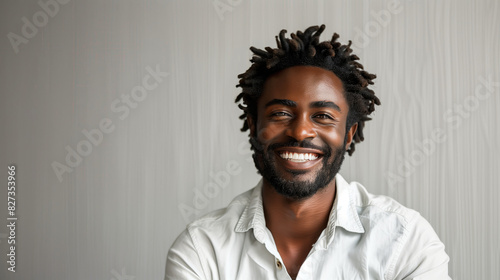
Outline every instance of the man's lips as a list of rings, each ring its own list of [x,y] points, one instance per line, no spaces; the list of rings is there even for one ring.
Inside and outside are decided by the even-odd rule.
[[[297,170],[302,170],[309,169],[319,162],[323,154],[320,150],[307,148],[295,147],[282,147],[275,150],[276,155],[277,154],[279,161],[286,169]]]

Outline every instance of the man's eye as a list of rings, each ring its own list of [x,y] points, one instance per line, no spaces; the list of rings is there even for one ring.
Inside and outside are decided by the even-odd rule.
[[[316,118],[325,119],[329,119],[331,120],[335,119],[331,116],[327,114],[319,114],[314,117]]]
[[[290,115],[284,112],[275,112],[277,113],[273,113],[272,116],[279,116],[277,117],[282,116],[288,116]]]
[[[284,121],[288,120],[292,118],[292,116],[290,113],[283,111],[279,111],[270,114],[269,119],[273,121]]]
[[[276,113],[272,113],[271,116],[272,117],[289,117],[290,115],[289,113],[285,112],[274,112]]]

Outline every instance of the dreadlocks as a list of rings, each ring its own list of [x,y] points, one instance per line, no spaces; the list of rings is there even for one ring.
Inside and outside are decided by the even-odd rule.
[[[352,54],[351,41],[346,45],[337,42],[339,35],[335,32],[331,40],[320,42],[320,36],[326,25],[308,27],[304,32],[292,33],[289,39],[285,37],[286,30],[282,30],[276,38],[277,48],[266,47],[265,50],[249,47],[253,54],[251,67],[244,73],[238,75],[239,81],[237,87],[241,87],[242,91],[237,97],[235,101],[244,112],[239,118],[244,121],[241,131],[248,131],[247,114],[255,120],[257,119],[257,101],[261,95],[265,81],[272,74],[290,67],[304,65],[316,66],[331,71],[343,81],[344,95],[349,105],[349,111],[347,119],[347,132],[353,124],[359,123],[353,138],[353,141],[347,151],[351,156],[355,149],[355,144],[364,140],[363,129],[366,121],[371,120],[368,116],[375,110],[375,104],[380,106],[380,101],[373,91],[367,87],[377,77],[363,70],[363,66],[358,62],[359,57]],[[241,99],[244,105],[240,104]]]

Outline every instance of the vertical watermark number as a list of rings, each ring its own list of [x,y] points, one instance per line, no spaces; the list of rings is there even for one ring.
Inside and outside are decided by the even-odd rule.
[[[15,200],[16,192],[16,168],[13,164],[8,166],[7,197],[7,207],[8,213],[7,222],[7,226],[9,230],[8,239],[7,243],[10,245],[8,250],[9,252],[7,255],[8,270],[15,273],[16,261],[16,224],[17,220],[16,213],[16,198]]]

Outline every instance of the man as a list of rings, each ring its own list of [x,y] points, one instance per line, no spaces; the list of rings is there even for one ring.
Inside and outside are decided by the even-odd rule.
[[[216,211],[190,224],[174,243],[168,253],[165,279],[413,279],[448,279],[448,257],[441,242],[428,222],[416,212],[402,206],[389,197],[371,195],[358,183],[347,183],[338,173],[346,151],[350,156],[354,151],[354,144],[363,141],[363,126],[380,101],[368,87],[376,76],[365,71],[349,46],[337,43],[338,35],[334,34],[331,41],[320,42],[319,38],[325,27],[314,26],[285,38],[285,29],[276,37],[278,48],[251,49],[255,55],[251,60],[253,66],[239,76],[242,92],[236,100],[243,111],[244,124],[242,131],[250,130],[250,142],[254,151],[253,158],[262,179],[255,188],[235,198],[227,208]]]

